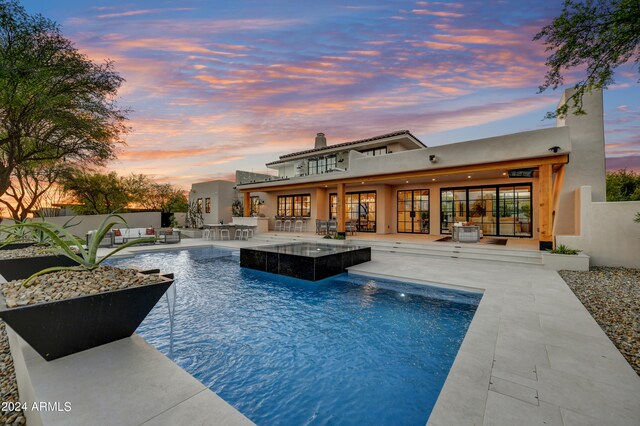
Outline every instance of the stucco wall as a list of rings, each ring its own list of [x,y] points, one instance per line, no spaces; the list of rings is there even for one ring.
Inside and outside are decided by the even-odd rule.
[[[592,202],[591,187],[583,186],[574,193],[576,207],[579,206],[579,219],[576,225],[579,231],[579,235],[557,235],[556,244],[563,244],[575,249],[582,250],[591,257],[591,265],[600,266],[621,266],[635,268],[640,268],[640,224],[634,222],[635,213],[640,211],[640,201],[626,202]]]
[[[212,181],[193,184],[189,196],[189,201],[194,202],[199,198],[203,198],[203,220],[205,224],[212,224],[219,223],[221,220],[228,224],[231,220],[231,208],[233,200],[236,196],[236,192],[234,188],[235,184],[229,181],[216,180]],[[206,197],[211,199],[211,209],[209,213],[206,213],[205,202]]]
[[[73,234],[80,237],[84,237],[88,231],[96,229],[108,215],[79,215],[74,216],[47,217],[45,221],[62,226],[66,222],[70,220],[72,224],[78,224],[68,229]],[[150,227],[159,228],[161,225],[161,212],[140,212],[138,213],[124,213],[120,214],[126,221],[129,228],[143,228]],[[8,225],[14,222],[9,219],[5,219],[1,224]],[[124,226],[116,226],[116,228],[120,228]]]
[[[593,199],[597,202],[605,202],[606,196],[605,176],[606,178],[605,163],[603,108],[602,91],[597,91],[590,94],[585,95],[583,99],[583,106],[587,114],[578,116],[571,114],[557,120],[557,126],[567,126],[571,143],[570,163],[565,166],[565,173],[563,185],[560,197],[559,209],[556,213],[555,228],[556,235],[577,233],[577,227],[573,225],[576,210],[574,206],[574,192],[584,185],[591,186]],[[560,101],[560,106],[574,92],[567,90]]]

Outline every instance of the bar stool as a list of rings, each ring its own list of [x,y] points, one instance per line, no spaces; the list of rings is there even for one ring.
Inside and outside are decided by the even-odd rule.
[[[302,232],[303,230],[303,220],[299,219],[295,221],[294,230],[294,232]]]
[[[225,235],[226,237],[227,238],[225,239],[230,240],[230,233],[228,228],[221,228],[219,232],[220,232],[220,240],[224,240]]]
[[[291,232],[291,228],[292,222],[290,219],[288,219],[284,221],[283,228],[282,230],[287,232]]]
[[[277,231],[282,231],[283,221],[280,219],[276,219],[275,223],[275,227],[274,230]]]
[[[249,231],[251,231],[247,228],[243,229],[242,228],[241,239],[243,240],[247,240],[248,242],[249,236]]]
[[[242,239],[242,233],[243,229],[239,227],[237,227],[235,231],[234,240]]]
[[[204,230],[202,236],[203,239],[210,240],[211,238],[211,229],[209,228],[205,229]]]
[[[253,238],[254,234],[254,228],[252,227],[248,227],[247,230],[248,234],[249,234],[251,235],[247,237],[249,238]]]

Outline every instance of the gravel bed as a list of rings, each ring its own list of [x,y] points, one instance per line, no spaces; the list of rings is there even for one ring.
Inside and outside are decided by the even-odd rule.
[[[11,357],[8,338],[6,334],[5,323],[0,320],[0,378],[1,402],[7,402],[18,403],[19,399],[14,367],[12,356]],[[26,425],[26,420],[22,411],[12,411],[8,412],[0,411],[0,425]]]
[[[47,254],[51,254],[53,250],[49,247],[43,246],[28,246],[30,247],[16,249],[6,250],[0,250],[0,260],[4,260],[37,256],[41,256]]]
[[[134,269],[128,269],[106,266],[101,266],[91,271],[79,270],[67,270],[55,272],[40,276],[33,280],[28,287],[22,286],[22,280],[16,280],[3,284],[1,290],[5,297],[7,306],[12,307],[29,305],[41,302],[45,302],[101,293],[109,291],[145,285],[159,282],[164,279],[155,274],[145,275]]]
[[[607,267],[593,267],[589,272],[561,271],[560,274],[574,293],[591,314],[607,335],[635,370],[640,376],[640,269],[634,269]]]

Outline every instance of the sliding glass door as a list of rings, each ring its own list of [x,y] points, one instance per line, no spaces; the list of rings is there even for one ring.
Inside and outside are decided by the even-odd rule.
[[[532,187],[530,183],[514,185],[503,185],[476,187],[454,188],[447,188],[441,189],[441,233],[450,234],[452,225],[457,222],[472,222],[481,228],[484,235],[493,236],[532,237]]]
[[[399,233],[420,233],[429,234],[429,190],[425,189],[418,190],[406,190],[398,191],[397,196],[397,228]]]

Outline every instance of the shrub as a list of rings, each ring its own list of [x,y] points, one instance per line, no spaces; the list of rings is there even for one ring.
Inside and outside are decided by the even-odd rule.
[[[548,250],[552,253],[555,254],[572,255],[576,255],[582,251],[580,250],[572,249],[562,244],[557,246],[554,250]]]

